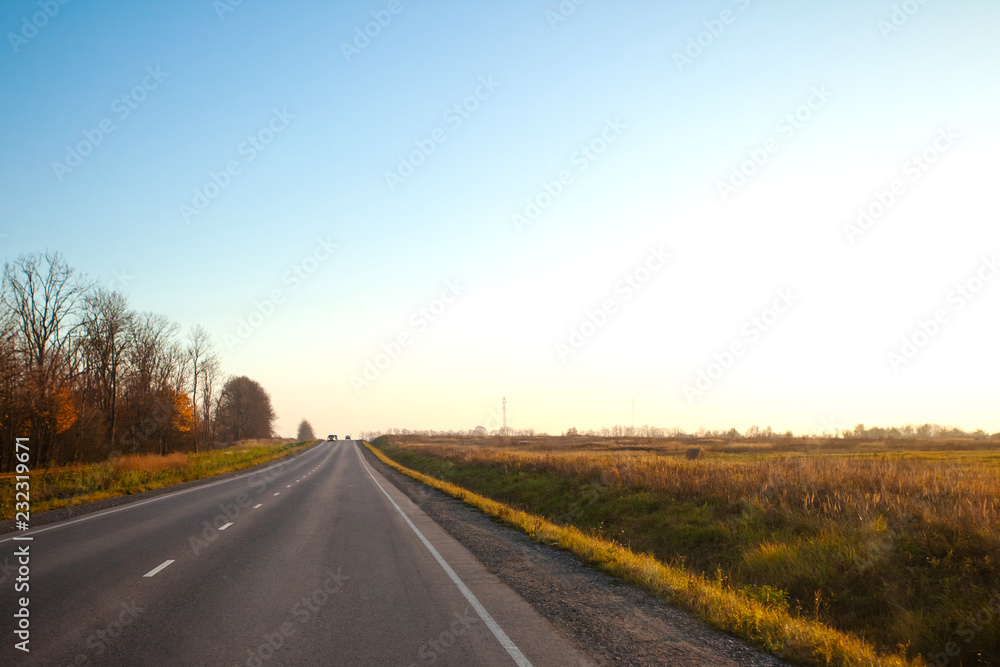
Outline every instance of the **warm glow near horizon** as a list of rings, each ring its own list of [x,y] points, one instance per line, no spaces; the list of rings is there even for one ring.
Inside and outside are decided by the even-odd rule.
[[[687,431],[758,427],[799,433],[929,423],[998,432],[996,338],[1000,300],[1000,201],[996,196],[1000,62],[996,2],[923,3],[911,14],[895,15],[893,3],[591,2],[563,17],[556,2],[404,2],[385,25],[367,28],[387,3],[243,3],[221,13],[207,0],[159,6],[66,4],[29,38],[18,32],[37,4],[9,2],[0,12],[8,43],[0,59],[3,74],[0,257],[53,249],[101,284],[123,291],[134,310],[159,312],[188,329],[201,323],[212,336],[226,373],[250,376],[271,393],[282,435],[307,417],[319,434],[407,429],[496,429],[504,396],[510,427],[554,434],[621,425],[637,424]]]

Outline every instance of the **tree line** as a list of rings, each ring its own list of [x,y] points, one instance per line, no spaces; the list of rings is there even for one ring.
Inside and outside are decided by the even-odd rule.
[[[32,468],[102,460],[119,455],[197,451],[244,439],[272,437],[275,417],[270,398],[258,382],[246,377],[226,377],[209,333],[199,325],[186,332],[162,314],[132,311],[124,294],[98,285],[72,268],[58,252],[28,253],[4,264],[0,300],[0,436],[0,472],[13,470],[14,438],[29,437]]]
[[[926,423],[920,425],[908,424],[901,427],[865,427],[863,423],[856,425],[853,429],[830,427],[829,432],[818,436],[812,433],[795,434],[791,431],[776,432],[769,426],[762,428],[754,425],[741,432],[735,428],[715,430],[700,428],[693,433],[687,433],[678,428],[663,428],[645,425],[636,427],[621,425],[597,429],[581,430],[573,426],[561,435],[612,438],[645,438],[649,439],[694,437],[736,441],[765,441],[782,439],[822,437],[869,440],[906,440],[951,439],[1000,440],[1000,432],[990,434],[980,428],[970,432],[954,426]],[[461,436],[486,436],[549,437],[547,433],[535,433],[534,429],[514,429],[509,427],[489,430],[482,426],[478,426],[473,429],[461,430],[415,430],[396,428],[389,428],[383,431],[361,431],[361,439],[372,440],[382,435]]]

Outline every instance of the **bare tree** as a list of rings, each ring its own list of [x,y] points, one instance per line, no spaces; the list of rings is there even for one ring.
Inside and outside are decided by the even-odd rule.
[[[168,449],[202,449],[216,441],[217,421],[225,427],[225,438],[271,437],[275,417],[268,395],[259,384],[247,378],[234,378],[220,391],[222,365],[206,330],[198,325],[181,341],[177,325],[159,314],[132,312],[125,295],[97,287],[70,267],[59,253],[24,254],[0,265],[0,437],[10,443],[15,437],[30,437],[33,467],[87,460],[94,461],[122,451],[167,453]],[[13,448],[0,447],[0,472],[14,470]]]
[[[197,325],[189,334],[186,352],[188,362],[190,366],[192,394],[191,396],[192,402],[195,407],[194,413],[195,451],[198,452],[198,424],[197,420],[198,414],[198,389],[200,377],[205,373],[204,365],[213,353],[213,348],[210,336],[201,325]]]
[[[275,416],[268,396],[260,385],[247,378],[237,378],[220,393],[221,362],[204,327],[195,327],[183,341],[178,339],[178,325],[155,313],[134,313],[123,294],[96,287],[73,270],[58,253],[32,253],[3,264],[0,285],[0,436],[7,440],[28,435],[32,441],[32,458],[34,467],[100,458],[123,450],[167,453],[168,448],[202,448],[216,440],[216,416],[221,414],[229,437],[270,437]],[[14,462],[11,448],[0,448],[0,471],[12,470]]]
[[[131,330],[131,341],[129,359],[131,368],[136,380],[144,387],[149,388],[168,386],[175,362],[171,349],[178,330],[177,325],[161,315],[147,312],[138,315],[134,318]]]
[[[164,452],[169,434],[169,427],[175,409],[173,395],[184,378],[181,370],[183,366],[183,351],[176,341],[178,326],[162,315],[147,312],[136,315],[133,319],[130,331],[130,344],[128,350],[129,372],[127,380],[127,415],[130,424],[128,450],[134,452],[143,449]]]
[[[127,353],[131,340],[130,333],[133,315],[128,306],[127,299],[120,293],[101,288],[86,296],[83,323],[84,338],[82,344],[85,368],[88,376],[96,382],[99,399],[98,406],[106,417],[109,435],[109,446],[112,451],[117,440],[118,412],[118,400],[121,380],[125,370]]]
[[[74,331],[80,324],[78,316],[83,297],[91,286],[71,268],[59,253],[48,252],[21,255],[14,261],[5,263],[2,292],[3,306],[13,314],[20,341],[35,404],[33,409],[37,415],[47,415],[47,419],[39,419],[34,426],[37,442],[34,451],[34,465],[38,466],[50,457],[55,435],[62,427],[57,416],[65,410],[65,395],[62,391],[70,378],[67,366]]]
[[[25,435],[21,429],[29,413],[27,396],[25,395],[22,368],[17,352],[18,348],[17,340],[18,332],[13,311],[6,308],[0,308],[0,435],[5,443],[13,442],[16,437]],[[0,447],[0,471],[12,470],[14,463],[14,447]]]
[[[201,363],[203,426],[206,441],[210,444],[214,444],[216,439],[215,430],[215,413],[212,409],[213,404],[217,405],[217,385],[222,372],[221,362],[217,354],[213,351],[210,355],[206,356]]]

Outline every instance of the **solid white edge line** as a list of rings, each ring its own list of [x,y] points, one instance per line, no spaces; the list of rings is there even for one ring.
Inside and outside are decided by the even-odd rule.
[[[171,564],[175,562],[175,561],[171,559],[165,561],[158,566],[143,575],[143,577],[147,578],[152,577]]]
[[[356,451],[363,466],[375,484],[382,492],[416,535],[455,584],[499,642],[519,667],[532,667],[532,665],[500,627],[481,603],[429,541],[375,478],[361,455],[360,446],[356,444]]]
[[[234,524],[231,522],[229,522],[218,528],[219,532],[220,531],[224,530]]]
[[[145,500],[126,504],[118,507],[100,511],[71,520],[63,522],[58,522],[48,526],[31,530],[27,535],[33,535],[97,518],[111,514],[191,492],[209,488],[216,485],[227,483],[269,470],[284,463],[280,461],[266,468],[249,473],[240,474],[233,477],[173,492],[168,493]],[[0,538],[0,544],[15,539],[12,537]]]

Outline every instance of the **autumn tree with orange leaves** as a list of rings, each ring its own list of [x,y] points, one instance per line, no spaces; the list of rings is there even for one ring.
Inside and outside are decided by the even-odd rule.
[[[0,472],[13,470],[13,447],[7,445],[19,437],[30,438],[33,468],[99,460],[129,453],[166,453],[216,446],[216,419],[221,391],[221,363],[206,329],[196,326],[182,343],[179,326],[160,314],[132,311],[125,295],[96,285],[73,269],[58,252],[28,253],[4,264],[0,292],[0,435],[6,444],[0,448]]]

